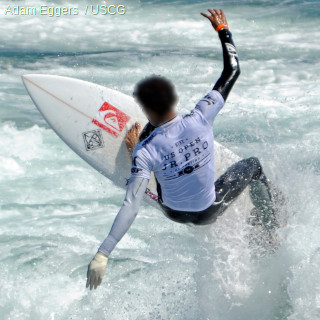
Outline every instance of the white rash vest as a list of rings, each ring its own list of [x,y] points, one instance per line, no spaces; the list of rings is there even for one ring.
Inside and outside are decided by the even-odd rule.
[[[133,153],[132,168],[131,173],[133,177],[138,177],[149,179],[152,170],[157,180],[161,187],[162,198],[163,202],[166,206],[175,210],[192,212],[201,211],[209,207],[215,200],[215,189],[214,185],[215,177],[213,120],[224,105],[224,99],[218,91],[212,90],[204,98],[199,101],[194,109],[190,113],[183,116],[178,115],[170,121],[154,129],[148,137],[137,145]]]
[[[165,205],[173,209],[181,211],[201,211],[209,207],[215,200],[215,191],[214,182],[215,176],[213,135],[212,124],[215,117],[224,105],[224,99],[218,91],[213,90],[204,97],[189,114],[182,116],[177,116],[172,120],[157,128],[144,140],[136,146],[133,155],[132,173],[128,185],[125,199],[121,208],[116,217],[110,232],[98,249],[108,257],[116,245],[128,230],[137,215],[139,206],[146,189],[151,172],[154,171],[156,178],[161,185],[162,197]]]

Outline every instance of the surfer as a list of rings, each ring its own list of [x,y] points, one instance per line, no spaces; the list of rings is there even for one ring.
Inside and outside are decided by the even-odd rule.
[[[125,199],[108,236],[103,242],[94,258],[88,266],[87,281],[86,287],[95,288],[100,285],[104,275],[109,255],[116,245],[127,231],[137,215],[139,206],[147,187],[152,170],[157,180],[158,201],[165,215],[172,220],[181,223],[188,223],[200,225],[213,223],[226,209],[235,198],[248,186],[251,199],[267,229],[271,229],[277,226],[273,208],[273,197],[270,188],[270,183],[263,172],[261,164],[257,158],[253,157],[239,161],[233,165],[220,177],[215,182],[213,121],[223,106],[233,86],[240,74],[238,54],[223,10],[209,9],[210,14],[200,13],[208,19],[218,34],[222,45],[224,66],[222,74],[212,89],[204,98],[200,100],[191,112],[183,116],[177,115],[174,107],[177,101],[177,97],[172,83],[163,77],[153,76],[144,79],[136,85],[134,96],[150,121],[142,131],[138,122],[127,132],[126,141],[128,149],[132,153],[132,162],[131,177],[128,183]]]

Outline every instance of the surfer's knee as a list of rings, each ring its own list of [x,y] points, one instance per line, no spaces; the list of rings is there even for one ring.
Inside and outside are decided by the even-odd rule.
[[[258,166],[262,165],[260,164],[260,160],[256,157],[250,157],[246,160],[251,162]]]
[[[254,172],[253,179],[256,180],[260,178],[263,172],[262,170],[262,166],[259,159],[256,157],[251,157],[246,160],[250,163],[251,163],[254,169]]]

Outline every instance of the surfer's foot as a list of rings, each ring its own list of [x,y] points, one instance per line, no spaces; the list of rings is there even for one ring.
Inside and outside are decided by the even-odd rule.
[[[133,152],[133,151],[135,147],[139,142],[139,138],[141,131],[141,126],[139,122],[136,122],[127,133],[125,140],[126,146],[131,156]]]
[[[277,191],[278,191],[269,179],[268,180],[262,171],[262,173],[259,178],[259,179],[252,181],[250,185],[250,195],[252,202],[257,210],[255,212],[256,217],[250,217],[251,224],[258,224],[262,223],[269,232],[279,227],[279,225],[277,217],[278,213],[277,206]]]
[[[255,183],[251,186],[251,192],[250,196],[256,208],[254,215],[250,217],[248,222],[252,225],[263,224],[267,230],[272,231],[278,228],[282,228],[286,226],[288,217],[287,206],[288,202],[287,198],[281,190],[277,187],[268,179],[263,175],[258,181],[261,183]]]

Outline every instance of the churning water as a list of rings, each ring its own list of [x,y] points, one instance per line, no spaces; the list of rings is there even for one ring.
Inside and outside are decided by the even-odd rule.
[[[106,4],[98,1],[57,1],[53,3],[39,0],[13,2],[8,0],[0,3],[0,184],[1,188],[0,201],[0,319],[62,319],[121,319],[220,320],[320,319],[320,201],[319,197],[320,181],[320,113],[320,55],[320,1],[275,0],[271,1],[151,1],[126,0],[116,3],[125,5],[125,14],[109,15],[85,13],[85,5]],[[225,107],[214,123],[216,139],[242,157],[259,156],[267,174],[288,196],[290,217],[287,226],[279,231],[281,246],[273,255],[256,255],[248,244],[246,216],[235,209],[235,213],[224,216],[208,229],[193,229],[169,221],[158,211],[144,204],[133,226],[114,251],[109,261],[103,285],[93,293],[85,289],[87,266],[110,227],[124,197],[124,192],[91,168],[68,148],[49,127],[34,106],[22,84],[20,76],[25,73],[43,73],[70,76],[98,83],[131,94],[135,83],[147,74],[161,74],[173,80],[180,97],[178,112],[187,112],[213,85],[222,71],[222,58],[219,40],[209,24],[198,12],[213,6],[224,8],[239,52],[242,73]],[[41,5],[78,8],[78,15],[51,16],[38,13]],[[8,5],[35,7],[39,10],[36,15],[4,15]]]

